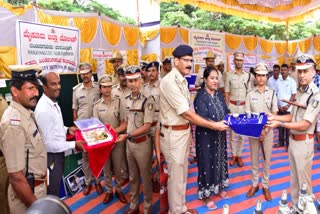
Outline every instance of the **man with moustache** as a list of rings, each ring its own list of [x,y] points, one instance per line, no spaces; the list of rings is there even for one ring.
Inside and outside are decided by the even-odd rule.
[[[58,96],[59,97],[61,89],[60,78],[58,74],[54,72],[49,72],[41,76],[41,80],[44,93],[42,95],[36,107],[35,111],[35,115],[38,126],[41,131],[47,151],[47,162],[49,173],[49,184],[47,188],[47,194],[56,196],[60,198],[60,190],[62,178],[64,170],[64,152],[71,149],[75,149],[79,151],[83,151],[82,145],[85,141],[74,141],[66,142],[66,134],[67,132],[74,135],[75,127],[65,127],[63,121],[61,109],[57,101]]]
[[[115,51],[113,54],[112,58],[108,61],[113,64],[113,73],[112,77],[113,81],[113,84],[118,84],[119,82],[119,77],[117,71],[119,67],[119,66],[123,64],[123,57],[119,51]]]
[[[159,62],[155,61],[153,61],[148,64],[146,68],[149,80],[149,81],[144,87],[143,94],[147,97],[153,96],[154,100],[154,108],[155,108],[153,116],[153,121],[151,125],[150,133],[151,137],[151,141],[152,145],[155,145],[155,134],[157,123],[159,118],[160,104],[160,90],[159,85],[160,87],[160,82],[158,78],[159,76]],[[160,173],[158,169],[156,172],[156,179],[153,183],[153,191],[155,192],[159,192],[160,190]],[[158,165],[160,164],[159,162]]]
[[[75,121],[78,119],[87,119],[93,117],[93,107],[95,102],[99,100],[100,96],[99,85],[95,82],[92,81],[92,66],[89,62],[80,63],[79,68],[80,77],[83,82],[73,87],[73,103],[72,107],[73,111],[73,120]],[[85,184],[86,186],[83,191],[83,194],[86,195],[90,194],[91,190],[91,185],[92,173],[89,167],[88,158],[88,154],[84,151],[82,154],[83,158],[82,161],[82,165],[85,177]],[[99,179],[95,177],[95,185],[97,193],[100,194],[103,192]]]
[[[268,114],[269,126],[272,128],[281,127],[290,129],[290,145],[288,149],[290,168],[290,184],[291,196],[293,204],[297,202],[299,197],[299,191],[301,187],[301,183],[305,181],[307,185],[307,194],[312,194],[312,162],[314,154],[314,132],[317,121],[317,117],[320,111],[320,94],[319,90],[312,80],[315,74],[315,60],[313,56],[305,54],[298,55],[296,67],[298,71],[299,87],[296,97],[296,101],[297,105],[294,105],[290,114],[282,115],[276,115]]]
[[[231,113],[244,113],[245,99],[247,94],[250,90],[252,85],[251,80],[251,75],[243,70],[244,53],[240,52],[236,52],[234,55],[234,60],[235,70],[230,72],[227,77],[225,87],[225,99],[229,109]],[[238,166],[241,167],[243,166],[242,154],[243,144],[243,136],[236,134],[232,129],[230,132],[230,144],[232,152],[232,156],[230,162],[229,160],[229,166],[234,166],[236,162]],[[236,142],[236,136],[238,136],[238,142]]]
[[[149,81],[148,72],[147,74],[147,69],[148,63],[144,61],[141,61],[140,64],[141,72],[141,76],[143,81],[143,85],[148,83]]]
[[[277,81],[277,87],[278,107],[279,111],[278,112],[279,115],[283,115],[290,114],[292,108],[291,104],[281,101],[284,100],[282,99],[287,100],[294,102],[297,91],[297,86],[295,81],[289,76],[289,72],[288,65],[286,64],[282,64],[281,67],[281,76],[279,77],[279,81]],[[279,127],[279,143],[274,145],[274,148],[278,148],[283,146],[286,145],[286,149],[288,149],[289,145],[289,136],[290,130],[282,127]]]
[[[160,117],[161,128],[160,147],[163,154],[168,165],[168,172],[169,176],[168,181],[168,189],[169,213],[179,214],[184,213],[197,213],[197,211],[193,209],[187,209],[185,202],[186,187],[188,168],[188,157],[191,133],[190,128],[190,123],[204,127],[221,131],[227,130],[228,126],[224,125],[224,121],[217,122],[209,121],[203,118],[190,109],[190,96],[185,77],[187,75],[191,72],[193,60],[193,49],[187,45],[180,45],[173,50],[174,62],[174,67],[171,72],[164,77],[160,83]]]
[[[8,197],[10,213],[15,214],[25,213],[26,208],[30,207],[35,200],[46,195],[46,189],[47,155],[45,145],[42,138],[32,110],[37,105],[37,99],[39,95],[37,73],[42,70],[41,66],[33,65],[10,65],[9,68],[12,72],[12,76],[10,86],[10,91],[12,95],[12,100],[9,107],[5,111],[2,117],[0,126],[1,130],[0,141],[0,147],[6,162],[9,179]],[[26,175],[27,170],[32,173],[34,178],[29,179],[34,185],[29,185]],[[28,170],[26,167],[28,162]]]

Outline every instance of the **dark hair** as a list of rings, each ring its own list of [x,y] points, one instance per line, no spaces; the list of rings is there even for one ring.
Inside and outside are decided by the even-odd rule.
[[[19,79],[11,79],[9,87],[11,88],[12,87],[18,88],[16,89],[21,90],[22,86],[26,83],[24,82],[27,82],[27,80]]]
[[[274,64],[273,67],[273,69],[278,68],[280,71],[280,66],[278,64]]]
[[[209,66],[205,68],[203,75],[203,80],[208,78],[212,71],[215,71],[218,75],[218,71],[215,67],[211,66]],[[201,83],[201,88],[204,88],[205,84],[204,80],[202,84]]]
[[[281,67],[284,67],[288,69],[290,67],[286,64],[282,64]]]
[[[249,72],[253,75],[255,75],[256,74],[254,70],[254,67],[250,67]]]

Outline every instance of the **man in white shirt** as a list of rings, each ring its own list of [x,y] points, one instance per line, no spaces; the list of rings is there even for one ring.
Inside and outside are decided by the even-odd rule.
[[[280,66],[278,64],[274,64],[273,69],[273,75],[269,78],[267,86],[272,89],[276,92],[277,92],[277,85],[276,85],[279,80],[280,75],[281,77],[280,70]]]
[[[37,123],[41,131],[46,146],[47,152],[47,159],[49,174],[49,185],[47,188],[47,194],[53,195],[60,196],[60,191],[61,181],[64,169],[64,152],[71,149],[76,149],[79,151],[83,150],[82,144],[85,142],[81,141],[74,141],[66,142],[66,133],[74,134],[76,128],[72,127],[68,128],[64,126],[63,119],[61,112],[60,106],[58,104],[57,99],[60,94],[61,87],[59,75],[53,72],[50,72],[42,76],[43,90],[44,92],[39,101],[35,109],[35,115]]]
[[[284,98],[284,100],[288,100],[293,102],[295,100],[295,96],[297,92],[297,85],[294,79],[289,76],[289,68],[287,64],[282,64],[281,67],[281,77],[279,77],[279,79],[277,83],[277,88],[278,108],[279,110],[278,115],[286,115],[291,113],[292,107],[291,105],[287,103],[282,101]],[[281,127],[279,127],[279,143],[274,145],[275,148],[281,147],[285,145],[287,145],[286,146],[288,150],[289,142],[289,129]]]

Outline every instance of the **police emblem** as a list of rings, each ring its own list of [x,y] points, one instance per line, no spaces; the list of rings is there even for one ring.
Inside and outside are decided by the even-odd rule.
[[[153,105],[154,104],[150,103],[148,105],[148,110],[152,110],[153,109]]]
[[[298,60],[302,63],[305,63],[307,61],[307,57],[305,55],[301,55]]]
[[[312,106],[313,108],[317,108],[318,106],[319,101],[317,100],[313,100],[312,102]]]

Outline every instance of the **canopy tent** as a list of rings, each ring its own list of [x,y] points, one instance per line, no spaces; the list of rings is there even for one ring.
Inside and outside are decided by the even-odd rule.
[[[149,42],[159,41],[160,36],[159,31],[159,25],[145,29],[138,26],[124,24],[103,15],[99,15],[96,13],[83,13],[65,12],[49,10],[42,10],[30,4],[25,7],[15,7],[10,4],[4,2],[0,2],[0,11],[1,15],[0,20],[1,27],[0,32],[0,70],[4,72],[7,78],[11,76],[8,65],[17,63],[16,34],[16,30],[15,25],[17,20],[46,24],[64,26],[76,27],[80,29],[81,39],[81,44],[80,61],[87,61],[93,64],[94,72],[98,66],[97,60],[92,59],[91,49],[96,49],[121,50],[126,60],[129,65],[137,65],[140,59],[148,61],[158,60],[160,51],[150,47]],[[113,73],[113,65],[106,59],[105,73]]]
[[[291,24],[293,23],[302,22],[308,17],[312,17],[314,11],[320,9],[320,0],[262,0],[264,1],[256,0],[162,0],[169,2],[177,2],[181,4],[189,4],[200,8],[206,10],[214,12],[219,12],[240,17],[249,19],[253,19],[261,21],[265,21],[275,23]]]

